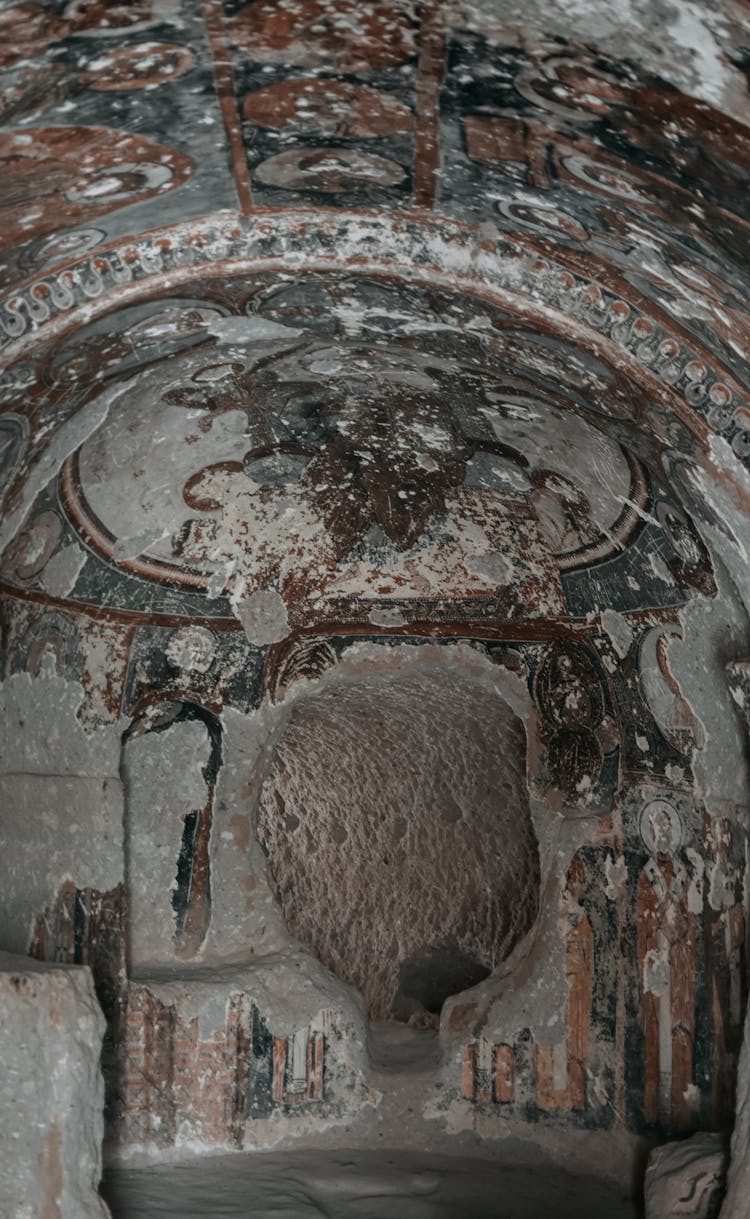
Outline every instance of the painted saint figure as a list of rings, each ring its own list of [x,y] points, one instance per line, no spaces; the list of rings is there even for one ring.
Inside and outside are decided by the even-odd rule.
[[[688,906],[689,877],[684,867],[674,860],[680,837],[679,815],[666,801],[653,801],[643,813],[649,816],[642,823],[642,835],[652,854],[642,870],[638,886],[637,910],[638,958],[641,983],[644,1044],[644,1081],[643,1114],[646,1123],[687,1130],[691,1124],[696,1092],[693,1077],[693,1055],[695,1028],[696,921]]]

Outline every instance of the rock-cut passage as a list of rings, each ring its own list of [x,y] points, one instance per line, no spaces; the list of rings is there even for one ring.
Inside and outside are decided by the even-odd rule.
[[[452,669],[352,682],[337,681],[296,703],[279,742],[261,794],[258,829],[289,929],[332,971],[363,993],[371,1018],[433,1023],[445,999],[483,980],[530,929],[539,907],[539,851],[530,813],[525,773],[526,741],[522,722],[493,691]]]

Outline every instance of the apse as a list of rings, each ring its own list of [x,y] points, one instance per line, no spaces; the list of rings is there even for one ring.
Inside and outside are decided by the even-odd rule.
[[[735,1137],[726,1206],[742,1194],[746,1104],[750,817],[747,739],[750,582],[747,573],[750,442],[747,24],[737,5],[582,5],[328,0],[18,1],[0,12],[0,827],[0,984],[14,1153],[0,1171],[0,1214],[103,1219],[100,1176],[116,1219],[138,1219],[135,1195],[160,1181],[171,1209],[204,1164],[203,1211],[273,1170],[279,1211],[286,1178],[302,1181],[296,1203],[336,1210],[315,1176],[352,1154],[382,1212],[422,1215],[429,1199],[479,1219],[482,1175],[504,1172],[523,1196],[527,1163],[545,1215],[572,1196],[576,1214],[629,1214],[644,1195],[651,1219],[674,1212],[669,1191],[719,1207],[729,1138]],[[416,1166],[387,1204],[383,1149]],[[476,1211],[455,1201],[456,1180],[475,1182]]]
[[[539,906],[540,862],[525,778],[526,744],[522,723],[496,695],[449,670],[387,680],[333,685],[296,703],[279,741],[263,785],[258,814],[258,831],[288,928],[332,971],[363,994],[370,1018],[436,1025],[444,1000],[487,978],[532,928]]]

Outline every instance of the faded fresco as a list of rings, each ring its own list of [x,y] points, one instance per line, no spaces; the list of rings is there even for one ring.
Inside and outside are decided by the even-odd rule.
[[[750,866],[746,736],[724,668],[750,654],[745,549],[749,466],[750,123],[596,48],[462,19],[459,5],[310,0],[101,3],[14,4],[0,12],[0,349],[0,662],[7,828],[0,916],[2,947],[47,961],[90,963],[108,1026],[104,1060],[109,1138],[124,1145],[262,1146],[279,1123],[367,1121],[374,1105],[367,1022],[395,1021],[440,1040],[435,1068],[415,1104],[424,1120],[501,1134],[506,1125],[663,1136],[729,1127],[747,997]]]

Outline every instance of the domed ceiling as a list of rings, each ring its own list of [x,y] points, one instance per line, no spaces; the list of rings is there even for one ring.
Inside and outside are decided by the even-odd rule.
[[[321,936],[304,912],[338,889],[356,903],[358,878],[306,877],[304,860],[344,858],[326,837],[347,803],[379,693],[406,688],[392,745],[400,766],[431,705],[449,751],[469,758],[460,791],[474,792],[475,748],[469,711],[459,734],[440,700],[471,686],[464,702],[511,726],[501,743],[533,858],[515,915],[500,906],[466,953],[483,975],[511,945],[524,963],[518,1003],[495,976],[443,1011],[448,1100],[516,1118],[643,1131],[704,1128],[727,1113],[746,992],[747,788],[741,729],[723,666],[748,652],[747,510],[750,503],[750,121],[747,18],[733,1],[680,22],[662,2],[629,4],[644,37],[618,40],[610,8],[530,4],[522,24],[506,3],[186,0],[6,4],[0,15],[0,606],[2,679],[16,751],[32,777],[86,779],[98,741],[108,738],[106,789],[120,793],[110,836],[93,829],[106,800],[75,796],[75,831],[97,843],[159,841],[159,940],[182,965],[290,951],[290,928],[347,980],[366,988],[365,961],[340,960],[338,906]],[[15,940],[53,958],[83,960],[93,943],[111,995],[126,991],[125,898],[148,901],[127,843],[107,869],[50,836],[51,811],[32,844],[34,793],[4,895]],[[311,955],[298,1025],[240,993],[232,1054],[252,1035],[263,1113],[321,1099],[357,1018]],[[423,799],[415,833],[441,876],[453,875],[440,853],[465,836],[477,893],[492,869],[465,825],[435,829]],[[295,771],[331,785],[313,849],[289,836],[275,796],[289,790],[306,813],[309,789]],[[366,848],[401,822],[387,761],[379,758],[359,831]],[[175,1037],[177,1002],[130,990],[132,1009]],[[368,996],[375,1013],[393,1013],[402,981],[383,941],[383,993]],[[494,816],[496,793],[474,810],[493,852],[512,815]],[[415,933],[400,945],[399,967],[444,959]],[[328,764],[350,704],[359,716],[346,763]],[[207,1110],[179,1127],[221,1144],[228,1130]],[[158,1135],[133,1098],[126,1120],[159,1138],[175,1138],[175,1100]],[[160,1080],[151,1109],[193,1088]],[[207,1060],[231,1039],[228,1023],[201,1044]],[[389,900],[389,875],[379,875],[367,918]],[[434,740],[416,771],[431,791]],[[135,780],[122,795],[122,733]],[[453,893],[457,938],[473,918]],[[42,875],[34,862],[38,839],[50,847]]]
[[[296,276],[240,276],[192,285],[202,294],[176,295],[111,313],[44,351],[40,409],[49,428],[50,386],[66,387],[52,409],[59,414],[60,468],[38,495],[22,530],[6,553],[3,575],[15,587],[124,611],[229,621],[258,590],[276,588],[293,623],[366,615],[377,605],[428,618],[432,602],[458,618],[582,617],[602,606],[623,610],[679,605],[690,588],[710,584],[710,566],[699,536],[670,494],[637,430],[648,407],[647,390],[591,346],[543,330],[526,316],[467,295],[339,273]],[[86,386],[86,436],[67,411]],[[61,555],[71,584],[60,588]]]
[[[421,27],[409,4],[370,7],[355,20],[353,6],[296,2],[284,11],[258,1],[206,9],[205,45],[199,15],[150,5],[13,6],[4,13],[14,108],[2,139],[6,297],[0,314],[9,360],[1,385],[6,528],[3,576],[9,592],[116,614],[203,620],[235,628],[254,619],[248,600],[265,589],[280,598],[259,637],[315,622],[367,619],[377,605],[404,619],[582,619],[598,610],[665,610],[712,586],[710,566],[698,533],[666,485],[668,451],[700,459],[713,432],[744,462],[750,454],[750,416],[744,384],[748,143],[745,125],[626,63],[558,39],[491,38],[437,10]],[[185,139],[186,108],[203,107]]]

